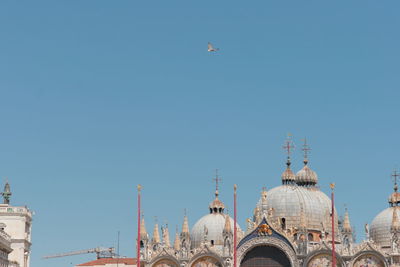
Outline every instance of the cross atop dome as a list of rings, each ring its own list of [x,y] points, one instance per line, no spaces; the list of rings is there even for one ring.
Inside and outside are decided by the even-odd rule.
[[[292,152],[295,147],[293,142],[292,140],[292,136],[289,132],[285,141],[285,143],[283,147],[287,154],[287,164],[289,167],[290,163],[290,157]]]
[[[214,201],[210,203],[209,207],[210,213],[218,213],[222,214],[225,208],[224,204],[218,199],[219,193],[219,184],[222,180],[219,175],[218,170],[217,168],[216,171],[215,178],[213,178],[213,182],[214,180],[216,184],[215,198]]]
[[[309,153],[311,150],[310,146],[308,145],[307,140],[305,137],[303,140],[304,141],[302,150],[304,154],[304,159],[303,161],[305,165],[308,163],[308,157]]]
[[[389,204],[392,206],[398,206],[400,203],[400,194],[398,191],[398,186],[397,182],[400,175],[397,171],[398,170],[394,170],[392,174],[391,175],[394,185],[394,192],[390,195],[389,200]]]
[[[400,175],[397,171],[398,170],[394,170],[392,176],[391,174],[394,184],[394,191],[396,192],[398,191],[398,187],[397,182],[398,178]]]
[[[216,171],[216,175],[214,179],[213,177],[213,181],[215,181],[216,185],[216,189],[215,194],[216,198],[218,197],[219,193],[218,188],[219,190],[219,182],[223,181],[222,180],[219,176],[218,171],[218,169],[214,170]]]
[[[290,158],[292,151],[294,148],[295,147],[292,140],[292,136],[289,132],[285,141],[283,148],[287,154],[287,161],[286,163],[287,167],[285,171],[284,171],[281,176],[283,185],[284,184],[293,184],[295,180],[295,176],[291,169],[290,168],[291,163]]]

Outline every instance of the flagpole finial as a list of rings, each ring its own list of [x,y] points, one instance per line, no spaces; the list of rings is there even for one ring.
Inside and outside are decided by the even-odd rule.
[[[335,187],[335,183],[331,183],[330,186],[331,190],[334,191]]]
[[[137,188],[138,192],[140,192],[142,188],[143,187],[139,184],[138,183]]]
[[[235,183],[234,185],[234,190],[235,194],[237,190],[237,185]]]

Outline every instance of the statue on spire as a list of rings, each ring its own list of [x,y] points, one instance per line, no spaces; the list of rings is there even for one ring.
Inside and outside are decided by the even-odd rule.
[[[3,203],[8,205],[9,203],[10,205],[10,198],[12,194],[10,188],[10,186],[7,179],[5,186],[4,187],[4,192],[1,193],[3,197]]]

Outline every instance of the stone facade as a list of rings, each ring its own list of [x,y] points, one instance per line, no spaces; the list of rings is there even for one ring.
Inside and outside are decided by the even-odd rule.
[[[17,207],[10,205],[9,200],[9,196],[12,194],[9,190],[9,185],[7,182],[4,192],[2,193],[4,198],[4,204],[0,204],[0,230],[4,231],[10,238],[10,242],[12,250],[8,257],[10,262],[16,267],[29,267],[30,258],[31,242],[32,213],[27,207]]]

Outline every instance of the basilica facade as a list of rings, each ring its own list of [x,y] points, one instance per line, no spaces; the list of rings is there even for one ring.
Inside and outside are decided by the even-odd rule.
[[[325,267],[332,266],[332,242],[336,246],[336,266],[367,267],[379,267],[400,266],[400,195],[395,181],[394,191],[389,198],[389,207],[377,215],[370,225],[365,226],[367,239],[360,243],[355,243],[353,231],[347,210],[341,219],[334,210],[332,220],[332,203],[330,198],[318,188],[318,175],[310,168],[307,155],[305,154],[303,168],[295,174],[291,169],[291,163],[289,155],[281,177],[282,185],[268,191],[264,189],[244,230],[237,225],[237,238],[236,255],[237,265],[241,267]],[[220,200],[217,187],[214,200],[209,204],[209,213],[198,220],[190,230],[187,216],[185,215],[180,233],[176,233],[174,241],[170,243],[169,227],[161,227],[161,234],[157,223],[151,236],[147,233],[144,220],[141,220],[140,243],[140,256],[143,267],[233,267],[234,243],[234,221],[225,211],[224,203]]]

